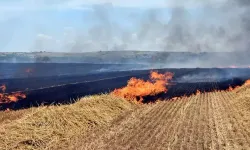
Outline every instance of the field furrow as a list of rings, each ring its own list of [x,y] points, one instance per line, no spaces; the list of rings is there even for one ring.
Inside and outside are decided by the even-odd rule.
[[[250,147],[250,141],[249,132],[245,129],[247,129],[247,126],[243,126],[245,125],[241,124],[241,120],[243,120],[242,116],[239,115],[239,110],[238,110],[233,106],[231,105],[230,100],[232,98],[228,93],[224,92],[222,92],[222,96],[223,95],[221,99],[222,104],[226,109],[227,107],[228,113],[229,111],[227,118],[229,118],[232,123],[234,134],[231,138],[235,137],[235,133],[238,138],[236,143],[240,149],[244,149],[246,147]]]
[[[80,149],[144,149],[154,150],[157,149],[181,149],[186,150],[215,149],[230,149],[250,149],[250,144],[249,127],[245,122],[249,122],[250,118],[242,114],[243,112],[241,108],[243,102],[237,102],[237,106],[235,106],[237,99],[236,93],[224,91],[219,92],[214,92],[204,93],[188,96],[190,97],[180,97],[176,99],[149,104],[129,114],[118,124],[113,125],[108,129],[103,129],[102,132],[91,137],[92,141],[88,143],[84,142]],[[218,87],[215,81],[213,84],[214,88]],[[190,93],[194,88],[190,87]]]

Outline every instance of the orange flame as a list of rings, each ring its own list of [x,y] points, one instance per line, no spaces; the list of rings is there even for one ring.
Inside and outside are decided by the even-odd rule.
[[[249,79],[245,81],[244,85],[247,85],[245,86],[250,85],[250,79]]]
[[[8,94],[4,93],[0,93],[0,103],[4,103],[17,102],[18,100],[26,98],[26,95],[20,92],[13,92],[15,93]],[[2,91],[4,92],[6,90],[6,86],[4,85],[2,86],[1,87]]]
[[[197,90],[196,92],[196,96],[197,95],[201,94],[200,90]]]
[[[247,86],[250,85],[250,79],[248,80],[246,80],[244,84],[241,86],[237,86],[233,88],[232,86],[228,86],[230,87],[226,90],[228,91],[233,91],[238,89],[243,86]]]
[[[26,95],[20,92],[14,92],[16,93],[6,94],[0,94],[0,103],[4,103],[17,102],[18,100],[26,98]]]
[[[157,72],[152,71],[150,75],[150,80],[146,81],[145,81],[141,79],[134,78],[134,77],[129,80],[127,86],[119,89],[115,89],[112,93],[117,96],[125,98],[129,100],[137,100],[140,102],[144,101],[143,100],[143,97],[148,96],[154,96],[158,94],[163,93],[168,91],[167,86],[170,85],[169,82],[172,78],[173,77],[173,73],[167,72],[163,74],[161,74]]]
[[[231,86],[229,86],[228,91],[233,91],[235,89]]]
[[[15,92],[17,93],[12,93],[12,94],[7,96],[7,98],[10,99],[8,100],[12,102],[16,102],[20,99],[22,99],[26,98],[26,95],[20,92]]]

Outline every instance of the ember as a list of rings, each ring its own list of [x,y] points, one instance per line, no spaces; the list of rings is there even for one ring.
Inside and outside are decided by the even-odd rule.
[[[235,89],[231,86],[230,85],[228,91],[233,91]]]
[[[200,92],[202,91],[198,90],[196,91],[196,95],[198,95],[202,93]]]

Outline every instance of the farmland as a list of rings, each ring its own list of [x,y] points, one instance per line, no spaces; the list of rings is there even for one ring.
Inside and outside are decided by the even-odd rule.
[[[223,92],[215,92],[195,95],[190,97],[179,98],[174,100],[162,102],[149,106],[139,111],[134,112],[121,123],[110,129],[103,130],[103,133],[98,133],[93,137],[89,137],[84,146],[80,148],[87,147],[86,149],[250,149],[250,120],[249,116],[250,100],[249,93],[243,99],[237,99],[238,95],[233,92]]]
[[[106,93],[118,88],[125,86],[130,78],[134,77],[148,81],[151,70],[141,70],[119,71],[114,71],[83,75],[51,76],[46,76],[46,69],[50,69],[55,65],[51,64],[46,64],[31,70],[35,71],[32,77],[26,78],[20,78],[0,79],[0,85],[6,85],[5,92],[8,93],[20,91],[27,97],[16,102],[4,104],[0,105],[0,110],[4,110],[8,108],[16,110],[22,108],[26,108],[43,105],[60,104],[67,104],[72,102],[72,99],[77,99],[89,95],[93,95],[101,93]],[[206,91],[212,91],[216,89],[224,90],[231,86],[233,87],[241,85],[250,75],[250,69],[246,68],[199,68],[173,69],[166,68],[168,69],[154,69],[154,71],[158,71],[159,73],[170,72],[174,73],[173,79],[171,82],[172,86],[168,87],[168,92],[159,96],[163,99],[168,99],[172,97],[194,94],[198,89],[203,92]],[[73,72],[74,64],[67,65],[65,64],[56,64],[62,67],[53,73],[62,72]],[[81,70],[86,70],[89,68],[81,64],[76,68],[81,68]],[[154,101],[151,96],[145,101]],[[40,72],[36,74],[35,72]],[[59,93],[61,94],[54,94]]]
[[[250,89],[248,85],[231,91],[219,91],[195,94],[188,97],[180,97],[165,101],[159,101],[155,103],[147,104],[138,104],[128,103],[121,99],[114,99],[112,95],[100,96],[96,96],[83,99],[76,103],[68,106],[51,106],[47,107],[33,108],[25,113],[19,111],[15,112],[20,116],[18,118],[12,117],[11,121],[5,118],[1,119],[0,140],[1,149],[42,149],[46,148],[51,149],[250,149],[250,110]],[[61,120],[55,117],[60,114]],[[5,112],[1,112],[3,116]]]

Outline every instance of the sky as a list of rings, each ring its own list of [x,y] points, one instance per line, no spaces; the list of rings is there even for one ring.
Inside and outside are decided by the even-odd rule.
[[[206,9],[213,9],[205,16],[210,19],[203,20],[202,22],[196,21],[192,21],[201,23],[206,21],[210,24],[216,23],[222,20],[212,18],[218,14],[212,14],[227,0],[206,0],[202,1],[196,0],[112,0],[26,0],[0,0],[0,52],[18,52],[43,51],[63,52],[67,51],[92,51],[122,49],[161,49],[156,42],[163,39],[158,30],[168,23],[173,17],[173,9],[178,8],[183,8],[189,16],[189,20],[198,20],[203,18]],[[139,35],[148,37],[140,40]],[[157,39],[153,43],[152,39]]]

